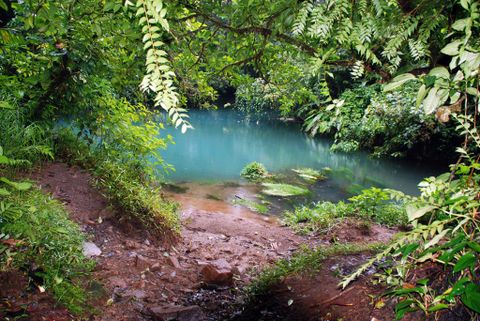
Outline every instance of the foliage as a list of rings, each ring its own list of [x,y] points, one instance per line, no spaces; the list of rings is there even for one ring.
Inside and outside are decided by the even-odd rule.
[[[143,92],[147,92],[151,91],[155,93],[154,101],[156,106],[160,106],[167,111],[175,127],[181,126],[182,133],[185,133],[188,129],[192,127],[186,119],[188,116],[184,109],[178,108],[180,100],[173,83],[175,75],[168,65],[167,52],[161,49],[165,45],[161,40],[160,30],[170,31],[168,22],[165,18],[167,11],[162,0],[136,0],[136,16],[140,16],[139,25],[142,26],[144,50],[147,50],[146,57],[146,73],[140,86]],[[126,6],[134,4],[129,1],[125,1]]]
[[[264,194],[274,196],[282,197],[286,197],[306,195],[310,193],[308,189],[298,186],[288,184],[272,183],[262,183],[262,186],[266,187],[262,190],[263,195]]]
[[[465,106],[465,113],[468,109],[468,98],[471,96],[478,100],[478,70],[480,66],[480,44],[478,40],[478,36],[480,29],[480,8],[477,2],[469,0],[461,0],[460,4],[467,17],[456,19],[452,25],[452,32],[447,35],[448,43],[441,49],[441,53],[449,57],[448,69],[440,65],[433,68],[426,74],[422,75],[417,79],[414,74],[408,73],[400,74],[384,87],[384,91],[389,91],[413,80],[419,80],[422,84],[418,91],[416,102],[417,107],[423,105],[424,110],[428,114],[435,112],[438,119],[443,122],[447,122],[451,113],[458,112],[462,102]]]
[[[262,79],[256,79],[250,84],[240,84],[236,90],[234,107],[247,115],[260,116],[265,115],[265,113],[274,109],[277,103],[277,97],[274,88],[268,84],[265,84]]]
[[[180,224],[177,212],[177,204],[162,197],[160,188],[154,186],[154,182],[146,175],[142,175],[143,167],[136,160],[120,163],[113,159],[101,149],[91,149],[84,141],[74,136],[69,130],[65,129],[60,132],[57,147],[57,154],[65,160],[76,163],[89,170],[94,177],[94,183],[119,210],[127,218],[133,219],[141,223],[154,237],[163,236],[167,238],[176,238],[179,232]]]
[[[479,172],[478,153],[480,142],[476,121],[478,110],[478,70],[480,63],[479,45],[477,36],[480,23],[480,16],[478,2],[463,0],[459,3],[468,14],[466,18],[456,20],[452,26],[453,31],[449,36],[457,37],[442,49],[442,53],[450,57],[449,69],[440,66],[432,69],[427,75],[420,77],[422,85],[418,91],[416,105],[423,105],[426,113],[436,112],[437,118],[441,121],[448,121],[451,115],[460,123],[457,129],[465,138],[463,146],[457,149],[460,154],[458,162],[451,166],[451,172],[435,177],[428,178],[419,184],[421,195],[414,199],[401,194],[396,197],[410,201],[407,206],[408,218],[414,229],[405,233],[386,249],[342,282],[343,288],[364,271],[367,266],[384,257],[393,257],[400,263],[387,280],[395,287],[391,294],[401,297],[402,301],[396,307],[397,319],[401,319],[408,312],[420,310],[429,315],[456,305],[460,302],[474,314],[480,313],[480,290],[478,286],[479,254],[480,250],[478,216],[479,201],[478,197],[480,177]],[[416,271],[425,267],[429,263],[443,267],[447,283],[440,284],[434,279],[415,279]],[[400,74],[389,84],[385,86],[385,90],[390,90],[416,78],[413,74]],[[463,103],[464,116],[455,115]],[[473,117],[469,115],[469,109],[473,106]],[[451,106],[443,106],[449,98]]]
[[[407,218],[404,203],[400,200],[396,202],[391,200],[391,195],[396,193],[396,191],[390,190],[385,190],[374,187],[364,190],[359,194],[350,198],[349,199],[351,205],[354,209],[354,214],[364,218],[372,220],[375,222],[389,226],[406,226],[407,222]]]
[[[282,259],[278,261],[273,265],[264,269],[254,280],[249,287],[250,299],[255,299],[255,297],[267,294],[268,290],[276,283],[281,281],[285,277],[297,274],[306,273],[312,273],[320,270],[322,262],[329,257],[339,255],[345,255],[368,251],[377,252],[385,246],[382,244],[371,243],[367,245],[341,244],[337,244],[327,247],[310,248],[306,247],[297,252],[289,259]]]
[[[14,191],[10,195],[0,197],[0,234],[2,241],[0,248],[0,265],[2,270],[17,268],[29,269],[42,283],[35,284],[53,293],[57,300],[75,313],[81,313],[86,307],[86,293],[79,283],[79,278],[89,272],[93,266],[82,254],[82,245],[84,238],[77,224],[69,220],[67,212],[59,202],[52,199],[34,187],[24,192],[22,187],[21,191]]]
[[[347,204],[343,202],[336,203],[326,202],[318,202],[311,207],[305,206],[297,207],[292,211],[286,211],[283,218],[283,221],[294,230],[300,233],[305,234],[312,232],[318,232],[322,233],[329,230],[341,222],[350,214],[349,211],[351,210]]]
[[[293,169],[291,170],[298,174],[297,175],[306,181],[310,183],[312,183],[319,180],[323,180],[326,179],[326,175],[325,177],[321,172],[311,168],[299,168],[297,169]]]
[[[115,96],[114,91],[110,84],[104,80],[94,78],[92,82],[93,86],[88,84],[83,88],[84,96],[77,104],[80,114],[70,121],[80,130],[79,135],[95,149],[111,160],[121,164],[128,164],[133,161],[137,163],[142,172],[153,178],[161,178],[166,173],[173,168],[164,162],[161,156],[161,151],[166,149],[168,143],[172,142],[171,136],[162,137],[163,124],[161,123],[157,113],[150,111],[145,105],[138,103],[134,105],[124,98],[120,99]]]
[[[419,185],[421,192],[420,197],[408,197],[398,192],[396,198],[410,201],[407,207],[408,218],[413,227],[411,231],[405,232],[391,245],[342,282],[344,287],[373,263],[386,256],[395,258],[399,262],[396,266],[395,273],[388,279],[393,286],[403,286],[390,292],[405,299],[396,307],[397,317],[401,318],[405,313],[419,309],[427,315],[455,305],[460,299],[465,306],[475,312],[480,312],[478,301],[480,292],[475,285],[478,281],[477,274],[480,267],[478,257],[480,248],[479,241],[478,210],[479,202],[478,197],[480,177],[479,172],[480,166],[476,157],[472,157],[463,149],[459,149],[463,161],[452,166],[452,172],[426,179]],[[417,280],[414,276],[416,271],[424,266],[428,261],[443,267],[450,283],[438,286],[434,279]],[[471,130],[469,121],[462,118],[460,126],[466,130]],[[474,128],[473,141],[478,140],[478,132]]]
[[[304,129],[312,135],[319,133],[333,134],[335,139],[331,150],[349,152],[361,149],[372,151],[375,156],[404,156],[408,154],[419,156],[417,152],[433,154],[437,151],[431,145],[431,141],[451,140],[456,137],[453,128],[437,123],[433,116],[426,115],[422,110],[415,107],[418,86],[413,85],[402,88],[390,93],[383,93],[380,86],[374,85],[364,87],[360,86],[343,92],[339,99],[326,106],[310,111],[305,118]],[[446,149],[445,146],[439,144],[438,148]]]
[[[241,198],[237,198],[232,201],[232,204],[246,207],[252,211],[256,212],[260,214],[267,214],[268,210],[269,210],[268,203],[266,204],[263,202],[260,203],[252,200]]]
[[[269,176],[268,172],[263,164],[256,162],[252,162],[248,164],[241,170],[240,176],[249,181],[254,182],[259,182],[263,180]]]
[[[39,124],[35,123],[26,124],[25,117],[16,110],[12,109],[4,109],[0,108],[0,133],[0,145],[4,151],[0,154],[10,158],[9,165],[14,165],[27,167],[39,160],[53,158],[53,154],[51,149],[52,141],[48,131]]]
[[[364,220],[371,221],[389,226],[403,226],[407,224],[407,219],[405,209],[401,202],[396,203],[390,200],[390,195],[397,192],[372,187],[364,190],[359,194],[350,198],[348,202],[340,201],[336,203],[325,201],[315,203],[313,207],[303,206],[295,208],[293,211],[286,211],[284,215],[284,222],[295,230],[302,233],[317,232],[323,233],[329,230],[341,222],[348,217],[359,218]]]

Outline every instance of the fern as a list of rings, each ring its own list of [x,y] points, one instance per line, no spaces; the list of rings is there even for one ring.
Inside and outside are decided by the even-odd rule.
[[[187,121],[188,116],[185,109],[179,108],[180,102],[179,95],[177,89],[174,85],[175,75],[170,67],[167,52],[161,49],[166,45],[161,41],[161,30],[169,31],[169,26],[168,22],[165,18],[167,11],[163,4],[162,0],[137,0],[136,3],[137,10],[136,15],[139,19],[139,23],[142,28],[144,48],[146,51],[146,73],[140,85],[141,91],[155,93],[154,101],[156,106],[164,109],[168,114],[172,122],[176,128],[180,126],[183,134],[193,126]],[[128,0],[127,0],[126,5],[134,5]]]
[[[292,35],[298,36],[302,34],[305,30],[305,25],[306,27],[308,17],[313,7],[313,5],[312,1],[307,1],[301,8],[299,12],[293,25]]]

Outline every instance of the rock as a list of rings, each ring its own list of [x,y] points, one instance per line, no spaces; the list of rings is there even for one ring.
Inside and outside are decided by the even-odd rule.
[[[162,268],[161,264],[157,262],[158,263],[153,264],[150,268],[150,271],[153,272],[157,272],[162,270]]]
[[[100,248],[98,246],[91,242],[84,242],[83,245],[83,253],[86,257],[90,258],[94,256],[99,256],[102,252]]]
[[[195,321],[204,320],[205,318],[204,314],[199,306],[194,305],[186,307],[181,306],[151,307],[146,309],[145,314],[153,318],[153,320],[158,321],[176,320],[177,321]]]
[[[178,259],[174,256],[170,256],[169,255],[168,260],[170,264],[171,265],[177,269],[181,269],[181,265],[179,263]]]
[[[127,287],[127,283],[122,278],[115,276],[109,278],[109,281],[112,286],[116,288],[125,288]]]
[[[130,240],[126,240],[125,242],[124,240],[124,245],[126,249],[130,250],[134,250],[135,249],[139,246],[138,245],[135,241]]]
[[[147,298],[147,295],[145,291],[136,289],[134,290],[130,290],[126,292],[124,296],[133,298],[137,300],[141,300]]]
[[[134,261],[134,266],[142,270],[145,270],[150,267],[150,263],[148,260],[148,259],[141,255],[136,255]]]
[[[201,272],[203,279],[206,284],[223,286],[230,285],[233,283],[233,273],[231,265],[227,261],[223,259],[218,259],[203,267]]]

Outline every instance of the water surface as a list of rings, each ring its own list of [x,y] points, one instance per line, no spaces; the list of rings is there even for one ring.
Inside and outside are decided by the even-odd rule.
[[[331,139],[325,138],[312,138],[301,132],[298,124],[286,123],[276,120],[250,121],[236,111],[228,110],[208,111],[190,110],[189,114],[191,118],[191,122],[195,129],[183,134],[172,128],[167,128],[167,132],[173,136],[176,145],[169,145],[168,149],[162,152],[166,161],[177,169],[167,177],[173,182],[207,182],[240,181],[239,173],[247,163],[254,161],[262,162],[270,172],[289,172],[292,168],[307,167],[318,169],[329,167],[333,171],[331,176],[327,181],[317,184],[314,188],[320,199],[333,200],[344,198],[353,187],[361,186],[365,187],[374,185],[381,187],[394,188],[412,194],[418,194],[417,185],[423,177],[440,174],[438,169],[398,160],[382,159],[373,159],[365,152],[345,153],[334,153],[330,151]]]

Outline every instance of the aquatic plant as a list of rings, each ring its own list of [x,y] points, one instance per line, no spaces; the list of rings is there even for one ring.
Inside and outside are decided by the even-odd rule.
[[[263,180],[268,177],[268,172],[263,164],[262,164],[258,162],[252,162],[248,164],[241,170],[240,176],[249,181],[254,182],[259,182]]]
[[[297,169],[293,169],[291,170],[298,174],[298,176],[302,178],[308,182],[312,183],[319,180],[323,180],[327,177],[319,171],[311,168],[299,168]]]
[[[303,206],[297,207],[292,211],[285,211],[283,219],[285,223],[296,231],[301,233],[318,232],[324,232],[330,229],[348,217],[365,220],[365,222],[374,222],[388,226],[405,226],[407,223],[407,217],[404,203],[399,201],[392,201],[391,196],[398,192],[391,190],[385,190],[374,187],[362,190],[358,195],[349,198],[349,202],[340,201],[336,203],[325,201],[318,202],[311,206]]]
[[[269,210],[268,204],[266,204],[263,202],[260,203],[255,201],[243,198],[237,198],[232,201],[232,204],[246,207],[255,212],[262,214],[266,214]]]
[[[293,185],[288,184],[270,183],[262,183],[262,186],[266,187],[262,190],[262,193],[267,195],[283,197],[298,196],[306,195],[310,193],[308,189],[301,187]]]

